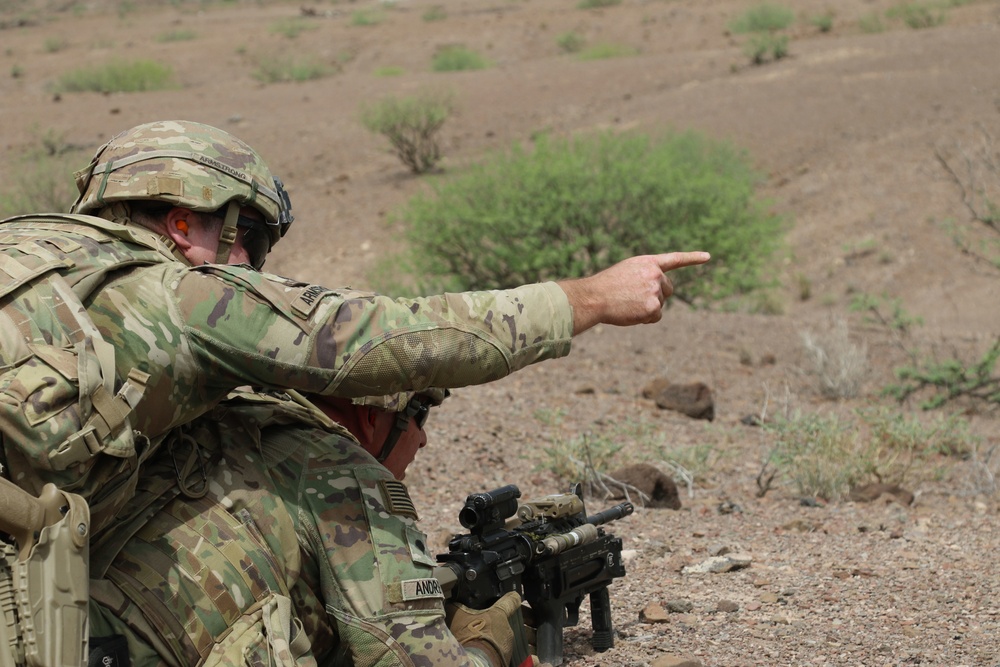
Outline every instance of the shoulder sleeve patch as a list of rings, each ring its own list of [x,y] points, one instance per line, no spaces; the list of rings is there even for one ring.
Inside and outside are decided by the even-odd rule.
[[[417,512],[406,487],[403,483],[397,480],[380,480],[379,485],[381,488],[387,511],[395,515],[405,516],[417,521],[418,517]]]

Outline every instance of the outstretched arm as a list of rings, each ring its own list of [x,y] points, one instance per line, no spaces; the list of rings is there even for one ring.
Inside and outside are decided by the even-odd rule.
[[[637,256],[622,261],[594,275],[580,279],[559,281],[558,284],[566,294],[574,313],[572,334],[576,335],[600,323],[622,326],[658,322],[662,316],[662,306],[673,292],[673,286],[667,272],[684,267],[702,264],[710,260],[708,252],[677,252],[654,255]]]

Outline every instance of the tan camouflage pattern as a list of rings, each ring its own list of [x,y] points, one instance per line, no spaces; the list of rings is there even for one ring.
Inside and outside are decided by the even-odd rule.
[[[263,160],[250,146],[227,132],[200,123],[171,120],[142,124],[118,134],[98,150],[89,166],[76,174],[79,197],[70,210],[75,213],[95,213],[112,202],[140,200],[160,201],[202,212],[216,211],[232,200],[257,208],[268,222],[273,246],[281,236],[277,224],[282,203],[275,189],[275,180]]]
[[[0,255],[12,252],[26,238],[44,244],[48,253],[66,265],[57,269],[68,283],[87,293],[85,318],[114,349],[115,390],[131,370],[148,374],[145,393],[133,412],[131,426],[151,441],[141,454],[148,457],[170,429],[199,417],[237,386],[251,385],[352,398],[439,387],[457,387],[491,381],[534,362],[569,353],[573,317],[564,293],[554,282],[495,292],[477,292],[398,300],[348,289],[333,290],[254,271],[246,267],[211,265],[187,267],[135,239],[149,239],[150,234],[98,218],[49,215],[21,217],[0,223]],[[113,471],[121,472],[120,460],[110,461],[97,477],[86,464],[55,473],[31,458],[6,451],[12,479],[37,494],[36,483],[52,481],[91,500],[96,490],[115,491],[106,485]],[[29,321],[34,313],[30,283],[5,302]],[[2,324],[0,337],[18,336],[7,321]],[[101,271],[131,261],[139,264],[105,274]],[[127,465],[134,471],[141,458]],[[4,357],[5,366],[17,362]]]
[[[405,489],[349,436],[308,425],[287,423],[273,405],[237,400],[197,423],[198,439],[208,448],[222,453],[222,459],[211,475],[208,494],[201,500],[175,499],[122,548],[107,576],[110,581],[146,581],[158,603],[139,603],[94,605],[98,620],[94,634],[127,632],[133,664],[140,667],[165,659],[169,665],[193,665],[224,637],[223,624],[239,618],[269,593],[232,570],[227,559],[211,548],[240,542],[250,549],[259,535],[281,581],[271,580],[269,589],[289,590],[295,616],[311,646],[310,657],[322,665],[348,665],[346,650],[357,667],[372,665],[488,665],[485,655],[474,649],[465,651],[446,627],[441,591],[430,584],[434,559],[426,548],[426,538],[416,525],[411,507],[387,496],[386,483]],[[156,653],[170,642],[150,636],[154,629],[180,625],[190,634],[185,648],[172,647],[169,657]],[[238,521],[247,527],[245,535],[222,534],[223,527]],[[187,559],[194,535],[200,536],[200,558]],[[212,518],[223,507],[233,519]],[[180,555],[170,561],[173,546]],[[148,618],[137,617],[139,606]]]

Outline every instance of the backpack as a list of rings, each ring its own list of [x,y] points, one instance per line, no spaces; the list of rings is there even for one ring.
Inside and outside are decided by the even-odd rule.
[[[88,296],[115,273],[131,267],[175,261],[168,248],[150,231],[80,214],[13,217],[0,222],[0,422],[2,474],[36,496],[47,482],[84,497],[92,509],[92,532],[100,530],[133,495],[140,461],[149,448],[148,439],[132,430],[131,413],[143,395],[148,375],[135,369],[120,377],[116,370],[114,346],[103,338],[83,306]]]

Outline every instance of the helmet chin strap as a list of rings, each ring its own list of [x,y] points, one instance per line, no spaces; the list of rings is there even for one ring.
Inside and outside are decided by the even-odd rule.
[[[241,206],[239,202],[235,200],[231,200],[228,205],[223,225],[220,232],[215,263],[220,264],[227,264],[238,232],[237,222],[239,217]]]

